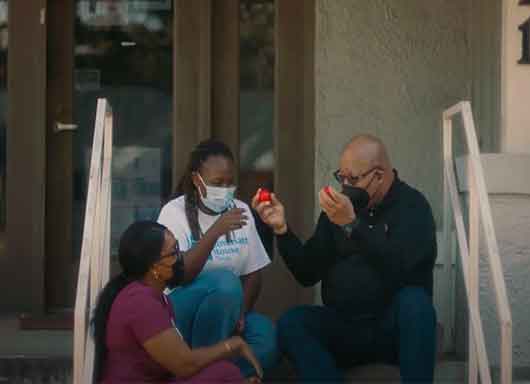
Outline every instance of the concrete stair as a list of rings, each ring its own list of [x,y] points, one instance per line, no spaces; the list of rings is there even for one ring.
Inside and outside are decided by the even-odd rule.
[[[400,383],[400,375],[398,367],[384,364],[372,364],[354,368],[349,371],[346,376],[347,378],[346,383],[353,384],[381,384],[385,383],[396,384]],[[440,384],[467,383],[467,363],[455,360],[452,356],[444,360],[439,361],[435,369],[435,377],[434,384]],[[293,370],[288,362],[283,361],[272,374],[266,382],[275,383],[296,383],[296,378]],[[530,384],[530,367],[515,367],[513,374],[513,384]],[[499,384],[499,370],[494,367],[491,368],[493,384]]]
[[[13,384],[48,384],[71,383],[73,337],[71,331],[59,330],[20,330],[17,316],[5,316],[0,318],[0,384],[8,383]]]
[[[372,365],[362,366],[352,369],[347,375],[349,383],[400,383],[400,375],[398,367],[381,364],[374,364]],[[435,371],[435,383],[464,383],[466,378],[466,364],[462,362],[452,361],[442,361],[437,364]]]
[[[16,356],[0,356],[0,384],[72,384],[72,364],[71,357],[44,356],[40,357]],[[396,384],[400,383],[399,371],[397,367],[379,364],[356,367],[348,373],[346,383],[357,384],[365,383],[372,384],[378,384],[389,383]],[[436,366],[435,377],[435,384],[467,383],[467,366],[465,362],[451,361],[442,361]],[[264,382],[269,383],[295,383],[296,379],[293,374],[291,367],[284,363]],[[513,384],[530,384],[530,369],[515,369]],[[499,383],[498,370],[493,369],[493,383]]]
[[[346,375],[346,383],[356,384],[359,383],[400,383],[400,375],[398,367],[384,364],[371,364],[369,365],[361,366],[351,369]],[[466,364],[462,362],[449,361],[442,361],[437,365],[435,375],[435,383],[443,384],[454,383],[465,383],[466,371]],[[292,367],[285,359],[274,371],[266,382],[277,383],[293,383],[297,381]]]
[[[70,357],[55,357],[47,356],[37,357],[15,356],[0,356],[0,384],[55,384],[72,383],[72,362]]]
[[[19,330],[16,318],[0,318],[0,384],[68,384],[72,382],[72,331],[31,331]],[[347,376],[349,383],[399,383],[399,371],[397,367],[379,364],[358,367],[350,371]],[[445,357],[438,362],[435,375],[435,383],[466,383],[466,364],[449,357]],[[266,382],[273,383],[296,382],[293,370],[285,360],[271,374]],[[530,384],[530,368],[514,369],[514,383],[521,384],[525,383]],[[498,382],[498,370],[493,369],[494,382]]]
[[[39,357],[17,356],[0,356],[0,384],[67,384],[72,382],[72,365],[71,357],[59,357],[55,356]],[[395,367],[387,365],[371,365],[355,368],[348,373],[348,383],[399,383],[399,370]],[[436,383],[465,383],[465,363],[448,361],[439,363],[436,369]],[[291,368],[283,365],[278,371],[265,382],[273,383],[296,382]]]

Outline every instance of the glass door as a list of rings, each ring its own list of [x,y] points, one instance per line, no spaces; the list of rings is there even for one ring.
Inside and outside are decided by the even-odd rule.
[[[48,198],[47,211],[47,239],[57,247],[47,247],[48,309],[70,307],[73,302],[81,244],[97,98],[106,97],[113,108],[115,119],[114,131],[111,240],[112,254],[116,256],[120,234],[133,221],[144,219],[156,219],[161,202],[171,193],[172,121],[171,115],[173,100],[172,80],[173,66],[173,2],[169,0],[146,1],[142,0],[75,0],[72,14],[73,42],[68,43],[68,36],[48,36],[59,45],[70,45],[72,57],[63,78],[56,76],[48,79],[52,87],[64,81],[65,87],[71,86],[71,92],[60,92],[49,101],[48,113],[60,108],[54,106],[71,105],[71,116],[62,116],[67,122],[53,122],[54,126],[64,129],[53,132],[54,138],[63,136],[63,141],[55,139],[55,147],[47,150],[65,151],[71,155],[60,158],[61,164],[53,164],[54,167],[67,167],[69,175],[63,175],[64,184],[47,189],[57,196],[55,200]],[[66,248],[57,238],[61,236],[51,224],[57,220],[71,229]],[[49,23],[59,23],[64,21],[50,15]],[[48,174],[46,183],[53,184],[55,180]],[[60,198],[69,200],[62,206],[57,202]],[[69,57],[64,57],[63,64],[68,63]],[[57,13],[65,13],[59,8]]]

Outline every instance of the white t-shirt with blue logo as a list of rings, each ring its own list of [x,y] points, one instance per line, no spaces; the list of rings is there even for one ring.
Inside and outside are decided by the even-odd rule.
[[[226,236],[221,236],[216,243],[202,271],[217,269],[227,269],[239,276],[243,276],[259,270],[269,264],[270,260],[258,234],[253,216],[248,205],[237,199],[233,201],[237,208],[245,209],[245,214],[248,218],[247,224],[239,230],[231,232],[231,241],[227,242]],[[177,240],[181,250],[185,251],[190,249],[193,245],[192,234],[185,213],[185,200],[183,195],[166,204],[162,209],[159,215],[158,222],[168,228],[173,234]],[[217,219],[219,215],[212,216],[205,214],[199,210],[198,219],[202,232],[205,233]]]

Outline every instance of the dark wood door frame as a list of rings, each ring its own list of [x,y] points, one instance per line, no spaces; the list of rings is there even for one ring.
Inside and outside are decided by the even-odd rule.
[[[276,83],[276,161],[277,166],[276,179],[277,190],[283,195],[286,206],[290,207],[288,219],[296,233],[306,239],[313,233],[315,220],[315,71],[314,63],[315,47],[316,0],[277,0],[277,49],[278,53]],[[314,302],[314,291],[311,287],[304,289],[296,282],[296,304],[308,304]]]
[[[72,252],[73,172],[73,131],[54,132],[56,122],[73,123],[74,79],[74,28],[75,2],[70,0],[58,0],[49,2],[48,8],[47,47],[47,83],[46,102],[47,106],[46,151],[47,164],[46,175],[46,211],[45,228],[46,238],[45,259],[46,305],[48,309],[69,307],[74,302],[78,263],[74,263]]]
[[[240,10],[240,0],[227,0],[219,1],[213,0],[212,5],[212,56],[211,60],[212,76],[212,136],[225,142],[231,149],[234,154],[237,166],[239,163],[240,141],[240,24],[239,16]]]
[[[211,0],[174,0],[174,37],[173,112],[173,186],[175,186],[185,169],[190,150],[199,142],[211,136],[211,26]]]
[[[46,23],[45,16],[46,0],[10,0],[9,5],[8,102],[7,155],[7,251],[4,259],[0,261],[0,289],[3,293],[0,297],[0,312],[23,311],[39,314],[44,311],[45,301],[44,265],[45,229],[45,210],[46,134]]]
[[[313,231],[315,206],[314,201],[315,192],[314,183],[315,136],[314,115],[314,76],[315,0],[276,0],[276,55],[275,78],[275,126],[274,130],[275,170],[275,190],[285,205],[288,222],[292,230],[301,237],[307,239]],[[275,318],[294,305],[314,303],[314,290],[310,288],[304,289],[296,282],[280,257],[275,257],[272,266],[266,272],[263,292],[260,302],[267,312]]]

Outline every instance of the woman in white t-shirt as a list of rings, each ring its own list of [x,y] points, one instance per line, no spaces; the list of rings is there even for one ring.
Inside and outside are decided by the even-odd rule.
[[[252,309],[259,295],[261,286],[261,270],[271,262],[257,232],[253,216],[247,204],[234,198],[236,188],[234,184],[234,156],[224,143],[214,140],[208,140],[201,143],[192,151],[187,169],[177,188],[177,197],[163,207],[157,221],[166,226],[174,235],[183,251],[192,248],[218,219],[230,220],[230,216],[246,216],[246,224],[219,237],[212,251],[206,260],[196,266],[198,275],[192,281],[167,293],[175,310],[176,324],[191,347],[200,347],[214,344],[233,334],[240,334],[248,343],[265,370],[275,364],[277,359],[276,334],[272,321]],[[245,376],[254,376],[254,370],[245,360],[237,362]]]

